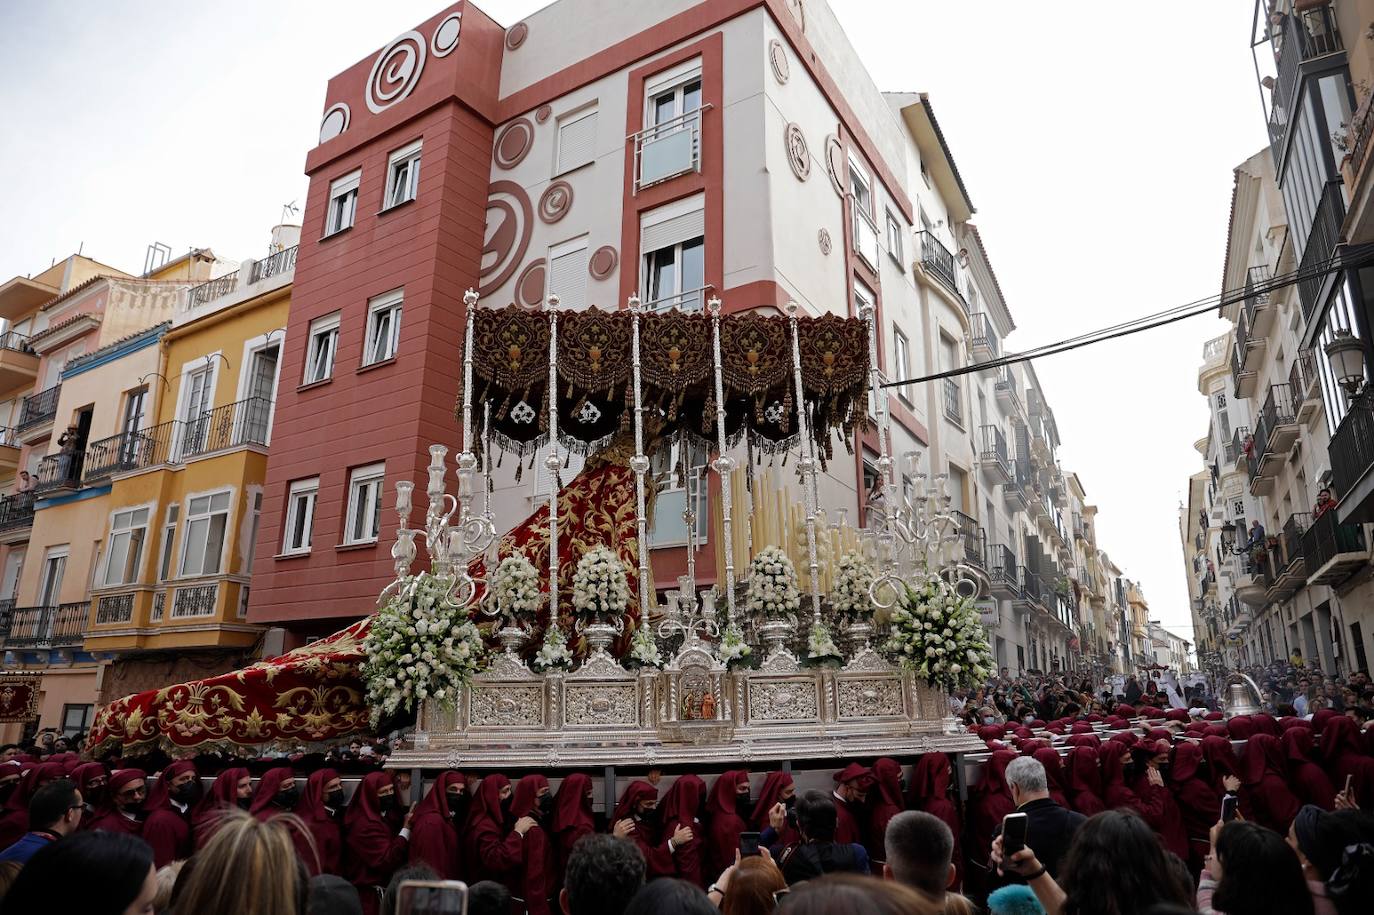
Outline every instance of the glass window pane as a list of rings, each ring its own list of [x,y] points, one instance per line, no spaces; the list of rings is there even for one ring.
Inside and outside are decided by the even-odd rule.
[[[220,566],[227,523],[227,514],[218,514],[210,519],[203,565],[203,574],[217,574],[220,570]]]
[[[210,510],[217,512],[227,511],[230,504],[230,494],[225,492],[212,495],[210,503]]]
[[[689,113],[701,107],[702,85],[700,80],[696,80],[684,86],[683,95],[682,113]]]
[[[676,97],[674,92],[667,92],[655,98],[653,106],[652,125],[659,125],[677,116],[676,103]]]
[[[210,497],[206,496],[202,496],[191,499],[189,505],[189,514],[194,515],[203,514],[207,512],[210,502]]]
[[[681,291],[700,288],[705,285],[704,264],[704,241],[700,238],[685,242],[682,246]]]
[[[197,518],[188,522],[185,538],[185,550],[181,570],[181,575],[200,574],[203,567],[206,551],[206,539],[210,523],[208,518]]]

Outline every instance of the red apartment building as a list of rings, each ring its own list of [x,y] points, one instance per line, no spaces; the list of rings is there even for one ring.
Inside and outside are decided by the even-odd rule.
[[[961,340],[969,323],[953,285],[957,230],[972,210],[925,97],[884,95],[874,87],[827,5],[816,0],[665,0],[649,4],[562,0],[507,28],[467,2],[451,5],[329,81],[317,147],[305,159],[310,182],[295,276],[249,610],[250,622],[286,626],[294,642],[369,612],[392,573],[394,482],[423,479],[430,443],[459,443],[456,415],[466,288],[478,289],[487,305],[538,304],[553,291],[570,307],[622,305],[632,292],[663,306],[699,307],[713,293],[731,310],[797,301],[810,312],[853,312],[861,299],[878,305],[881,365],[913,373],[938,362],[935,324]],[[857,514],[873,452],[864,448],[851,464],[839,460],[822,482],[822,501]],[[943,420],[933,393],[893,403],[900,452],[932,441],[926,427]],[[502,530],[533,510],[541,482],[503,478],[495,495]],[[667,511],[655,539],[654,570],[660,588],[673,582],[685,559]],[[705,548],[696,567],[702,584],[714,581],[713,549]]]

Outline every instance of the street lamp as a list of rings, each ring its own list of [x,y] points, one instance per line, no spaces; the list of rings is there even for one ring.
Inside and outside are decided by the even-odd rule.
[[[1325,346],[1324,350],[1332,371],[1341,387],[1352,397],[1358,393],[1365,380],[1365,361],[1363,343],[1346,329],[1336,329],[1332,340]]]

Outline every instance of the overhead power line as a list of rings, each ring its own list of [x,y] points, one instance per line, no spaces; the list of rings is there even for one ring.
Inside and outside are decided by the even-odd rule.
[[[1320,278],[1329,274],[1374,263],[1374,243],[1340,249],[1329,259],[1317,265],[1272,277],[1260,283],[1195,300],[1166,310],[1017,353],[1011,353],[989,360],[922,376],[885,382],[879,387],[890,388],[954,377],[1000,368],[1143,332],[1204,314],[1256,295],[1266,294],[1307,280]]]

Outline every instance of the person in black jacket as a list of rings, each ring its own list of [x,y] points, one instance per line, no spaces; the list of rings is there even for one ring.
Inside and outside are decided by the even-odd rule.
[[[1075,832],[1087,818],[1081,814],[1061,807],[1050,798],[1047,788],[1047,777],[1043,764],[1031,757],[1019,757],[1007,765],[1005,776],[1017,812],[1027,814],[1026,846],[1035,849],[1037,858],[1052,876],[1057,876],[1059,866],[1072,841]],[[1003,883],[1025,882],[1022,878],[1013,873],[1003,873]],[[1000,827],[994,831],[994,838],[1001,833]]]
[[[837,817],[835,801],[823,792],[812,790],[801,795],[796,802],[797,827],[802,840],[782,851],[780,863],[784,878],[789,885],[835,872],[870,873],[869,859],[865,847],[856,843],[837,844],[834,840]]]

